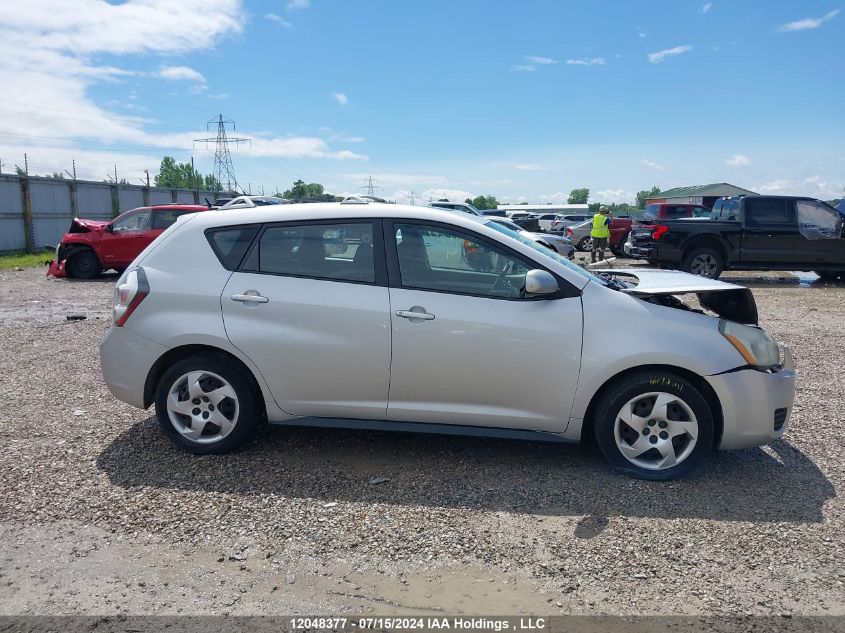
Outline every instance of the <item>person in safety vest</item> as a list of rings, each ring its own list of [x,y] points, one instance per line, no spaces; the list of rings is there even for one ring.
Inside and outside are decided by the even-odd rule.
[[[604,250],[607,248],[610,235],[609,229],[611,221],[608,209],[602,205],[597,214],[594,215],[591,233],[592,242],[591,259],[592,263],[596,263],[596,257],[597,251],[599,260],[604,260]]]

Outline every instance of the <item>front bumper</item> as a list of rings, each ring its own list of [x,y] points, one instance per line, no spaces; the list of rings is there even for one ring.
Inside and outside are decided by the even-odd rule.
[[[631,242],[626,242],[623,247],[623,250],[628,256],[640,259],[651,259],[655,258],[655,253],[656,249],[649,247],[642,247],[633,245]]]
[[[138,408],[144,408],[144,391],[147,378],[155,362],[166,352],[168,348],[137,334],[125,327],[116,327],[112,326],[100,344],[100,362],[104,379],[111,393],[120,400]]]
[[[723,418],[723,434],[718,448],[726,450],[746,448],[763,445],[781,437],[787,429],[793,406],[796,377],[791,352],[784,347],[784,363],[779,371],[767,372],[750,369],[744,369],[705,377],[721,402]]]

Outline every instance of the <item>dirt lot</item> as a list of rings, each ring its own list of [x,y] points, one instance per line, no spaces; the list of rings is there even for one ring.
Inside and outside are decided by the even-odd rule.
[[[842,316],[845,288],[796,282],[790,275],[743,278],[754,286],[763,325],[794,351],[801,380],[788,436],[770,447],[713,455],[693,477],[670,483],[643,482],[612,474],[593,448],[498,440],[309,429],[266,428],[250,446],[236,455],[197,457],[177,452],[161,434],[150,412],[134,409],[113,399],[100,379],[97,344],[108,327],[114,277],[92,282],[45,279],[43,269],[0,273],[0,378],[3,488],[0,498],[0,614],[212,614],[372,612],[683,614],[845,614],[845,456]],[[66,322],[67,314],[85,314],[85,321]]]

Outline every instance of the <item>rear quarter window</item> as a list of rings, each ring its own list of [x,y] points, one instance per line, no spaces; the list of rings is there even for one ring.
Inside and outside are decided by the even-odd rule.
[[[259,225],[247,225],[249,226],[229,227],[206,230],[206,236],[212,249],[224,267],[229,270],[236,270],[247,251],[259,229]]]

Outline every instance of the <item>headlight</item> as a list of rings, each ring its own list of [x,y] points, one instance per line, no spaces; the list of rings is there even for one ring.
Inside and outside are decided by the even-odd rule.
[[[761,329],[744,325],[731,321],[721,320],[719,327],[720,332],[739,352],[749,365],[760,368],[768,368],[778,365],[780,361],[780,350],[776,341],[767,333]]]

